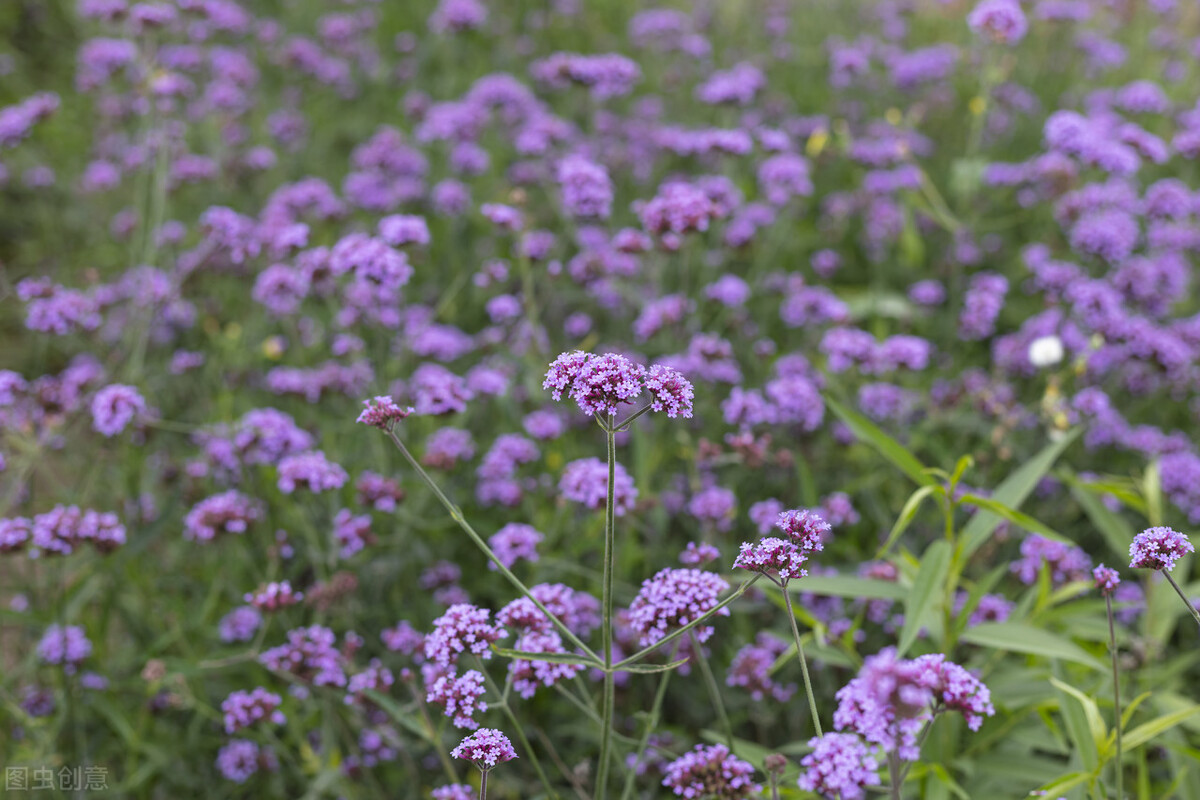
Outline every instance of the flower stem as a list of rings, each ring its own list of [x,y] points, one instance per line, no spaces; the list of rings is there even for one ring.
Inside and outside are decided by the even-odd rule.
[[[549,797],[553,799],[557,797],[542,766],[527,737],[522,726],[509,706],[507,702],[503,702],[502,709],[511,724],[520,743],[530,758],[535,770]],[[486,666],[481,658],[477,657],[479,670],[484,677],[488,689],[500,698],[503,694],[486,670]],[[494,709],[494,705],[488,704]]]
[[[1187,597],[1179,585],[1175,581],[1168,570],[1161,570],[1164,576],[1175,590],[1199,626],[1200,624],[1200,612]]]
[[[782,587],[786,610],[797,651],[797,655],[800,663],[811,716],[817,736],[823,736],[823,732],[813,690],[800,635],[797,626],[790,595],[786,585]]]
[[[627,774],[621,800],[629,800],[632,796],[638,768],[643,758],[651,736],[657,726],[662,705],[672,671],[666,671],[661,678],[655,696],[654,702],[638,745],[635,761]],[[670,660],[674,660],[678,647]]]
[[[387,434],[397,448],[423,481],[433,492],[455,522],[473,541],[498,570],[522,595],[530,600],[551,622],[572,645],[578,648],[599,667],[600,657],[577,637],[565,624],[562,620],[548,610],[543,603],[531,594],[529,589],[504,565],[484,540],[466,520],[461,511],[441,490],[392,430],[388,430]]]
[[[481,779],[479,795],[479,800],[486,800],[488,770],[481,770]]]
[[[610,752],[614,711],[615,679],[612,648],[613,640],[613,601],[612,590],[614,566],[615,534],[615,437],[616,433],[614,416],[610,412],[605,429],[607,444],[607,461],[608,471],[603,554],[602,599],[602,655],[604,663],[601,743],[594,796],[600,800],[606,799],[610,762]]]
[[[690,631],[689,635],[696,660],[699,664],[710,698],[715,708],[723,730],[726,736],[726,742],[731,752],[734,750],[733,730],[722,700],[720,691],[707,659],[704,655],[702,645],[694,631]]]
[[[1105,595],[1110,638],[1110,648],[1112,664],[1114,700],[1114,718],[1116,749],[1115,767],[1116,771],[1117,800],[1124,800],[1123,785],[1123,773],[1122,756],[1123,752],[1122,735],[1122,716],[1119,687],[1118,651],[1115,636],[1115,630],[1111,596],[1107,591]]]

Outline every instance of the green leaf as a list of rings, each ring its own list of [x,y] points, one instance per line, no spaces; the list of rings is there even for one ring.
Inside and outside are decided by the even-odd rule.
[[[506,648],[497,647],[493,645],[492,649],[496,654],[506,658],[530,661],[537,661],[572,664],[588,667],[599,667],[603,665],[586,657],[571,653],[535,652],[528,652]]]
[[[386,712],[390,718],[423,740],[434,746],[438,744],[431,736],[429,731],[420,724],[416,718],[406,712],[390,697],[376,690],[369,689],[364,692],[372,701]]]
[[[653,664],[637,663],[624,666],[615,671],[619,672],[640,673],[655,673],[673,670],[688,662],[689,658],[684,658],[665,664]]]
[[[912,522],[924,500],[934,493],[942,494],[944,490],[940,486],[932,485],[926,485],[918,488],[911,494],[901,511],[887,538],[875,555],[876,560],[882,559]]]
[[[1072,543],[1068,539],[1040,521],[991,498],[987,498],[968,493],[961,496],[959,500],[960,504],[972,506],[983,509],[1027,530],[1038,533],[1048,538],[1067,543]]]
[[[922,628],[927,627],[945,588],[945,581],[951,558],[951,546],[948,541],[939,540],[928,547],[921,559],[921,564],[914,582],[905,600],[905,622],[900,634],[896,657],[902,657],[913,643]]]
[[[1073,788],[1089,780],[1092,776],[1090,772],[1073,772],[1065,775],[1049,783],[1043,785],[1035,792],[1029,793],[1032,795],[1036,794],[1048,796],[1060,795]]]
[[[1017,510],[1062,453],[1078,436],[1081,431],[1077,429],[1067,433],[1062,439],[1049,445],[1003,480],[991,495],[990,499],[1010,509]],[[963,562],[973,554],[992,534],[1000,522],[1000,516],[987,511],[982,511],[974,516],[963,530]]]
[[[907,594],[906,588],[895,582],[847,576],[821,576],[812,575],[789,583],[788,590],[796,593],[809,592],[818,595],[862,599],[903,600]]]
[[[883,456],[917,483],[921,485],[935,485],[934,479],[925,472],[925,467],[915,455],[865,417],[840,403],[827,395],[824,400],[828,406],[851,430],[856,437],[874,447]]]
[[[1126,733],[1123,738],[1123,745],[1128,751],[1148,742],[1160,734],[1180,724],[1200,712],[1200,705],[1194,705],[1187,708],[1166,714],[1141,725]]]
[[[1070,695],[1080,706],[1084,712],[1092,748],[1097,756],[1103,756],[1108,737],[1108,731],[1102,717],[1098,706],[1092,698],[1077,688],[1058,679],[1052,677],[1049,682],[1063,693]]]
[[[1100,671],[1108,669],[1103,663],[1068,639],[1028,624],[1017,622],[985,623],[970,628],[963,633],[960,640],[988,648],[1066,660],[1085,665]]]
[[[1103,536],[1110,548],[1121,557],[1127,555],[1129,545],[1135,534],[1132,525],[1122,517],[1105,506],[1100,497],[1086,485],[1069,478],[1071,494],[1080,505],[1091,522]]]
[[[1163,521],[1161,482],[1158,461],[1156,460],[1148,465],[1144,473],[1142,490],[1147,504],[1147,517],[1151,526],[1161,526]]]

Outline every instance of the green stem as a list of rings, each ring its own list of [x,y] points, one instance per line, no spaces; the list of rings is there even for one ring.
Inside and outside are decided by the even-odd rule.
[[[636,757],[631,769],[627,772],[626,779],[622,795],[622,800],[628,800],[632,797],[637,769],[643,758],[651,736],[657,726],[661,708],[672,671],[668,671],[663,674],[656,692],[654,702],[637,748]],[[676,657],[673,653],[671,661]]]
[[[484,540],[465,519],[461,511],[441,490],[428,474],[420,465],[391,429],[386,431],[389,437],[405,458],[446,509],[452,519],[473,541],[498,570],[522,595],[530,600],[551,622],[572,645],[578,648],[599,667],[601,663],[600,657],[584,643],[555,615],[548,610],[543,603],[531,594],[529,589],[504,565]]]
[[[1164,569],[1162,573],[1177,593],[1199,626],[1200,624],[1200,613],[1175,581],[1169,571]]]
[[[488,770],[482,770],[481,775],[480,792],[479,790],[478,800],[486,800]]]
[[[1112,665],[1114,701],[1114,717],[1116,752],[1115,764],[1116,774],[1117,800],[1124,800],[1123,785],[1123,769],[1122,716],[1119,687],[1119,676],[1118,653],[1115,635],[1114,619],[1111,595],[1105,591],[1106,605],[1110,638],[1110,649]]]
[[[817,736],[822,736],[823,732],[810,676],[807,666],[806,659],[796,621],[789,592],[785,584],[782,588],[786,610],[797,651],[797,656],[800,663],[811,716]]]
[[[726,737],[726,742],[731,752],[734,748],[734,739],[732,726],[723,703],[719,687],[707,659],[704,655],[702,645],[694,631],[690,631],[689,635],[694,653],[694,658],[698,662],[707,689]]]
[[[615,699],[615,675],[613,668],[612,641],[613,601],[612,590],[614,566],[615,522],[615,420],[610,412],[605,429],[607,444],[607,458],[608,474],[603,555],[602,600],[602,653],[604,664],[601,743],[595,790],[596,800],[604,800],[607,796],[607,789]]]
[[[548,778],[521,725],[507,702],[502,702],[501,708],[515,732],[521,745],[528,754],[534,768],[549,797],[556,798],[557,796]],[[480,674],[484,675],[485,684],[492,693],[499,697],[503,697],[503,693],[488,673],[482,659],[477,657]],[[492,709],[497,706],[489,704]]]

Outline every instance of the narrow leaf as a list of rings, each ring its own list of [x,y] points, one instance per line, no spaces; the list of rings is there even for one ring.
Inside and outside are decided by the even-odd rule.
[[[991,495],[992,500],[1012,509],[1018,509],[1066,448],[1070,446],[1080,433],[1077,429],[1070,432],[1058,441],[1050,444],[1003,480]],[[984,511],[975,515],[963,530],[964,551],[963,556],[964,561],[980,547],[994,531],[1000,522],[1000,516]]]
[[[915,455],[865,417],[830,397],[826,396],[825,401],[828,406],[851,430],[857,438],[873,446],[883,456],[917,483],[921,485],[935,485],[934,479],[925,472],[925,467]]]
[[[1148,742],[1162,733],[1180,724],[1200,712],[1200,705],[1193,706],[1169,713],[1141,725],[1126,733],[1123,740],[1124,746],[1128,751]]]
[[[951,544],[944,540],[939,540],[931,545],[924,553],[918,573],[905,601],[905,621],[899,637],[897,656],[902,657],[913,643],[922,628],[928,625],[930,618],[937,608],[937,602],[945,588],[945,581],[951,558]]]
[[[1074,698],[1082,708],[1086,716],[1092,743],[1098,754],[1108,737],[1108,731],[1096,702],[1084,692],[1071,685],[1052,677],[1050,681],[1056,688]]]
[[[992,498],[987,498],[968,493],[961,496],[959,502],[964,505],[974,506],[1001,517],[1006,520],[1027,530],[1041,534],[1045,537],[1066,543],[1071,543],[1068,539],[1043,523]]]
[[[600,664],[584,656],[570,653],[530,652],[492,646],[492,651],[505,658],[559,663],[573,664],[586,667],[600,667]]]
[[[1082,508],[1090,521],[1103,536],[1106,542],[1115,553],[1122,557],[1127,555],[1129,544],[1135,535],[1132,525],[1122,517],[1109,509],[1097,495],[1082,484],[1073,481],[1070,488],[1072,495]]]
[[[789,590],[798,593],[804,592],[818,595],[862,599],[903,600],[907,593],[904,587],[895,582],[847,576],[810,576],[789,583]]]
[[[984,623],[968,629],[961,637],[962,641],[994,649],[1067,660],[1088,666],[1103,672],[1108,668],[1096,658],[1068,639],[1037,627],[1018,622]]]
[[[902,509],[887,538],[876,554],[875,559],[879,560],[883,558],[898,539],[913,521],[924,500],[933,494],[943,492],[942,487],[934,485],[924,485],[916,489],[910,496]]]

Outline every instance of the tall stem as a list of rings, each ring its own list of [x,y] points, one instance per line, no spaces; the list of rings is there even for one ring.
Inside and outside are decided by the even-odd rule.
[[[1173,578],[1168,570],[1161,570],[1164,576],[1175,590],[1199,626],[1200,624],[1200,613]]]
[[[1111,595],[1105,591],[1106,604],[1110,638],[1110,649],[1112,666],[1114,701],[1114,719],[1116,747],[1116,757],[1115,761],[1117,793],[1117,800],[1124,800],[1123,785],[1123,773],[1122,714],[1119,687],[1119,676],[1118,653],[1115,635],[1115,629]]]
[[[898,758],[895,752],[891,752],[888,756],[889,779],[890,785],[890,795],[893,800],[901,800],[902,796],[901,788],[902,782]]]
[[[486,800],[488,770],[482,770],[481,774],[480,792],[479,790],[478,800]]]
[[[414,470],[435,495],[455,522],[473,541],[503,576],[541,611],[570,643],[599,665],[600,660],[596,653],[578,638],[562,620],[547,609],[495,554],[487,543],[466,520],[461,511],[441,490],[392,430],[386,433]]]
[[[602,654],[604,665],[601,743],[595,793],[596,800],[606,800],[614,710],[615,680],[612,648],[613,594],[612,590],[614,567],[615,531],[615,420],[613,415],[609,413],[606,427],[608,479],[605,518],[602,589]]]
[[[785,584],[782,589],[786,610],[797,651],[797,655],[800,663],[811,716],[817,736],[823,736],[823,732],[813,690],[800,635],[798,629],[789,592]]]
[[[734,747],[732,727],[722,700],[720,690],[707,659],[704,654],[702,645],[693,630],[689,634],[695,659],[698,663],[711,700],[717,712],[719,720],[726,737],[726,743],[732,753]]]

